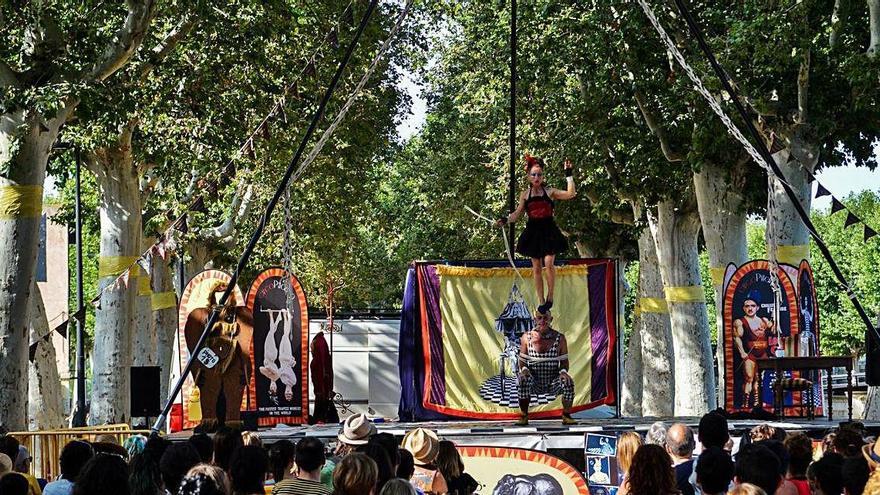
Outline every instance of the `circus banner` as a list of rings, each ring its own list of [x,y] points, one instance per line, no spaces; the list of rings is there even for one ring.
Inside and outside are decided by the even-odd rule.
[[[193,310],[200,308],[211,308],[211,294],[219,287],[227,285],[231,279],[230,275],[222,271],[216,270],[205,270],[194,276],[184,289],[178,309],[178,326],[177,351],[179,369],[183,369],[190,356],[185,330],[188,317]],[[192,373],[186,376],[181,390],[182,410],[182,428],[189,429],[198,425],[202,418],[192,418],[190,409],[193,404],[199,402],[199,398],[193,396],[194,383]],[[236,306],[242,306],[244,301],[241,290],[236,286],[231,296]],[[241,410],[246,409],[245,397],[243,397]],[[210,353],[205,355],[210,357]]]
[[[308,412],[308,314],[306,298],[298,279],[281,268],[271,268],[262,272],[254,281],[248,293],[246,306],[252,311],[254,319],[254,335],[251,352],[253,367],[249,383],[249,389],[260,425],[289,424],[306,423]],[[292,298],[288,305],[288,290]]]
[[[795,355],[798,330],[798,310],[797,295],[789,274],[789,269],[780,267],[777,272],[781,304],[777,307],[768,261],[756,260],[740,266],[727,281],[724,292],[723,309],[724,326],[725,402],[727,411],[749,410],[756,406],[769,407],[773,404],[772,372],[765,372],[763,378],[758,376],[757,360]],[[799,393],[794,396],[787,394],[784,401],[785,405],[799,403]],[[757,397],[759,378],[761,382],[762,397]]]
[[[795,355],[807,357],[820,355],[819,338],[820,334],[819,317],[819,309],[812,268],[807,260],[802,260],[797,270],[797,281],[799,308],[799,333],[795,342],[796,348]],[[810,380],[814,383],[812,396],[816,402],[815,406],[816,414],[822,414],[822,401],[825,396],[822,392],[822,382],[819,370],[811,370],[804,373],[803,377]]]
[[[535,307],[535,292],[530,269],[519,269],[520,276],[500,262],[492,264],[484,262],[481,266],[425,263],[415,264],[407,286],[401,334],[401,379],[405,389],[402,395],[402,406],[413,397],[420,396],[419,409],[449,416],[492,419],[513,419],[518,413],[517,359],[521,334],[533,326],[530,309]],[[613,260],[571,260],[567,265],[557,267],[552,327],[564,335],[568,346],[569,372],[575,383],[574,411],[615,402],[616,374],[616,269]],[[531,399],[532,417],[553,417],[561,414],[561,397],[537,392]],[[412,348],[413,343],[421,352],[421,362],[408,364],[410,357],[419,360]],[[418,382],[418,391],[407,390],[408,377]],[[411,330],[418,343],[408,340]],[[427,419],[419,413],[413,419]]]
[[[534,450],[503,447],[459,446],[458,450],[464,464],[464,471],[474,477],[481,487],[478,493],[490,493],[497,495],[539,494],[544,495],[591,495],[583,475],[570,464],[548,453]]]

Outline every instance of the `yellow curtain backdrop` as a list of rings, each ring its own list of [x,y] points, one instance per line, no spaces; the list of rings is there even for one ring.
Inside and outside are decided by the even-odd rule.
[[[446,407],[483,413],[509,413],[513,410],[481,398],[479,391],[484,381],[499,373],[501,355],[504,348],[504,336],[495,331],[495,320],[501,313],[507,303],[512,283],[522,284],[511,269],[497,268],[467,268],[438,265],[437,270],[440,280],[440,304],[446,381]],[[552,327],[564,334],[568,343],[570,366],[569,371],[575,382],[575,405],[589,403],[591,394],[591,371],[592,347],[590,335],[590,312],[586,266],[566,266],[557,268]],[[536,297],[533,279],[528,275],[521,290],[530,308],[534,311]],[[533,404],[533,411],[553,410],[562,407],[558,399],[541,407]],[[510,377],[516,366],[508,362],[506,372]]]

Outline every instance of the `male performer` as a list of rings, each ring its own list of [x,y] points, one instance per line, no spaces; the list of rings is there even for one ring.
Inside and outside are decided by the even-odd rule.
[[[202,412],[202,424],[210,430],[218,426],[217,408],[221,390],[224,397],[226,424],[240,422],[240,412],[243,394],[251,364],[248,353],[251,345],[253,333],[253,318],[250,310],[242,306],[235,306],[234,300],[230,298],[225,306],[218,309],[220,313],[204,345],[207,365],[197,358],[192,368],[193,378],[200,391],[200,401]],[[192,353],[206,324],[212,310],[218,306],[217,302],[226,287],[219,285],[211,295],[210,302],[211,308],[196,308],[188,316],[185,328],[185,336],[188,349]]]
[[[569,366],[566,337],[550,327],[552,316],[549,310],[543,314],[539,312],[535,313],[536,328],[522,335],[518,365],[519,405],[522,414],[516,425],[528,425],[528,411],[532,392],[548,394],[555,396],[562,395],[563,414],[561,419],[565,425],[577,423],[571,416],[571,409],[574,398],[574,382],[567,370]]]
[[[771,334],[775,333],[773,322],[766,318],[757,316],[759,301],[757,293],[750,293],[744,301],[743,310],[746,315],[734,321],[734,342],[737,350],[742,360],[741,365],[743,372],[743,399],[746,406],[760,405],[760,398],[755,396],[758,390],[757,359],[765,359],[773,356],[769,338]]]

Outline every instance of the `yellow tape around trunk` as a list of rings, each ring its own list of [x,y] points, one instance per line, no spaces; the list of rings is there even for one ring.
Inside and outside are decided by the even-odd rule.
[[[724,280],[724,276],[726,271],[726,267],[710,267],[710,274],[713,285],[722,285]]]
[[[479,268],[443,265],[435,265],[437,274],[441,276],[470,277],[514,277],[515,275],[513,268]],[[586,265],[567,265],[556,267],[556,276],[573,275],[586,275],[588,268]],[[527,278],[532,276],[532,268],[521,268],[517,269],[522,277]]]
[[[138,260],[138,256],[100,256],[99,261],[98,274],[99,278],[111,276],[118,276]],[[132,268],[130,277],[137,277],[140,270],[138,266]]]
[[[176,293],[173,290],[168,292],[154,293],[151,294],[151,307],[153,311],[176,307],[177,303]]]
[[[147,273],[143,273],[138,275],[138,296],[148,296],[152,294],[151,283],[151,278],[145,274]]]
[[[810,247],[808,243],[803,245],[781,245],[777,246],[777,262],[790,265],[797,266],[800,264],[801,260],[809,260],[810,256]]]
[[[649,298],[645,297],[639,299],[639,305],[642,313],[668,313],[668,306],[666,300],[661,298]]]
[[[42,212],[42,203],[43,187],[38,185],[6,185],[0,187],[0,219],[9,220],[13,220],[23,218],[32,218],[39,217]]]
[[[667,287],[664,289],[667,302],[678,303],[696,303],[705,302],[705,294],[702,286],[683,286],[681,287]]]

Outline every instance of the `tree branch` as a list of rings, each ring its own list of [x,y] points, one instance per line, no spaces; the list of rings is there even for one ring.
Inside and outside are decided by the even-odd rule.
[[[146,35],[156,7],[156,2],[152,0],[126,0],[128,11],[124,24],[117,32],[111,45],[107,47],[103,55],[89,75],[90,78],[101,81],[107,78],[125,65],[140,45]]]
[[[831,31],[829,37],[829,47],[834,48],[838,45],[839,35],[844,23],[843,15],[844,16],[846,12],[843,4],[848,0],[835,0],[831,18]]]
[[[808,114],[808,95],[810,75],[811,57],[811,50],[807,49],[803,54],[799,70],[797,83],[798,87],[798,113],[797,122],[802,124],[807,122]]]
[[[148,75],[165,59],[192,30],[196,23],[196,15],[190,14],[180,21],[165,37],[157,46],[153,48],[147,60],[143,62],[136,72],[139,80],[143,80]]]
[[[658,124],[656,118],[647,106],[644,94],[639,90],[635,88],[634,93],[635,99],[647,125],[653,134],[657,137],[660,142],[661,151],[668,162],[681,162],[685,157],[680,153],[673,150],[668,140],[668,136],[662,126]]]
[[[0,60],[0,87],[4,87],[19,88],[21,83],[17,74],[6,62]]]
[[[870,58],[874,58],[880,50],[880,0],[867,0],[869,11],[870,41],[867,54]]]

